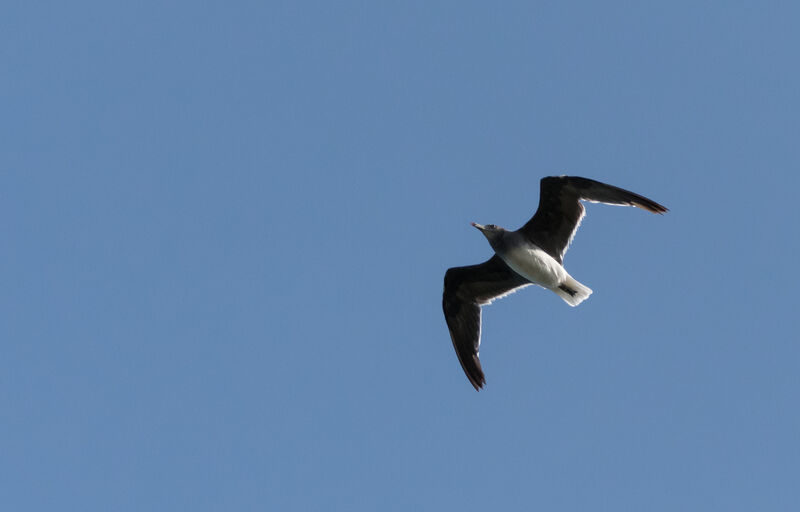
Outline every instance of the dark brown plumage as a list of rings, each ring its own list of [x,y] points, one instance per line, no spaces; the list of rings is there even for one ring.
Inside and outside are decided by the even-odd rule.
[[[478,354],[480,341],[481,321],[481,306],[520,287],[530,285],[529,281],[509,268],[499,256],[495,255],[482,264],[448,269],[444,281],[443,309],[457,356],[468,378],[477,391],[485,382]]]
[[[535,214],[520,230],[534,243],[546,251],[561,263],[563,263],[563,257],[576,232],[585,213],[585,209],[579,200],[616,205],[635,206],[657,214],[662,214],[668,211],[665,207],[643,196],[617,187],[581,177],[560,176],[543,178],[540,183],[540,195],[539,206]]]

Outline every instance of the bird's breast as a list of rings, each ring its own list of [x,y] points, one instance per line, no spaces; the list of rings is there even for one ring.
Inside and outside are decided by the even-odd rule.
[[[498,254],[511,269],[536,284],[549,288],[557,287],[567,277],[567,273],[560,263],[541,248],[532,243],[527,241],[513,245],[505,251]]]

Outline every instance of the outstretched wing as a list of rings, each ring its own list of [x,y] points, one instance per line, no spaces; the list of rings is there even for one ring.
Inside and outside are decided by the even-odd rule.
[[[483,264],[448,269],[444,277],[443,310],[455,351],[466,375],[477,391],[486,383],[479,359],[479,353],[481,326],[481,306],[510,293],[521,287],[531,284],[528,280],[511,270],[496,254]]]
[[[565,176],[543,178],[540,183],[540,201],[536,213],[520,230],[532,241],[560,262],[563,262],[563,256],[572,240],[585,213],[581,200],[616,205],[633,206],[644,209],[653,213],[662,214],[666,212],[667,208],[645,197],[623,189],[586,178]]]

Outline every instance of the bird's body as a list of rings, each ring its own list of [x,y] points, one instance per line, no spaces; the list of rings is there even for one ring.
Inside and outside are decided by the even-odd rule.
[[[580,200],[638,207],[659,214],[668,211],[665,207],[640,195],[586,178],[562,176],[542,178],[541,183],[540,204],[535,215],[519,230],[509,231],[494,225],[471,224],[484,234],[495,252],[494,256],[482,264],[448,269],[444,279],[443,309],[456,353],[467,376],[476,389],[480,389],[485,381],[478,356],[480,341],[481,306],[531,284],[535,284],[551,290],[572,306],[577,306],[592,294],[592,290],[572,278],[563,266],[563,257],[576,231],[585,212]]]
[[[563,286],[571,278],[561,263],[518,232],[507,232],[506,237],[510,239],[508,245],[508,250],[497,253],[506,264],[515,272],[535,284],[554,291],[559,290],[559,286]]]
[[[492,225],[484,226],[472,223],[485,234],[492,233],[490,240],[497,255],[511,270],[533,284],[549,289],[564,299],[570,306],[577,306],[591,294],[592,290],[578,282],[568,274],[562,263],[532,241],[520,231],[508,231]]]

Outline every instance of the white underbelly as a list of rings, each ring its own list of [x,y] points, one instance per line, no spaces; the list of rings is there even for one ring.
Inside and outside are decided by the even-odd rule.
[[[500,255],[509,267],[522,276],[539,285],[548,288],[555,288],[567,278],[568,274],[562,265],[555,259],[539,247],[533,244],[527,244],[523,246],[518,246],[513,250]]]

